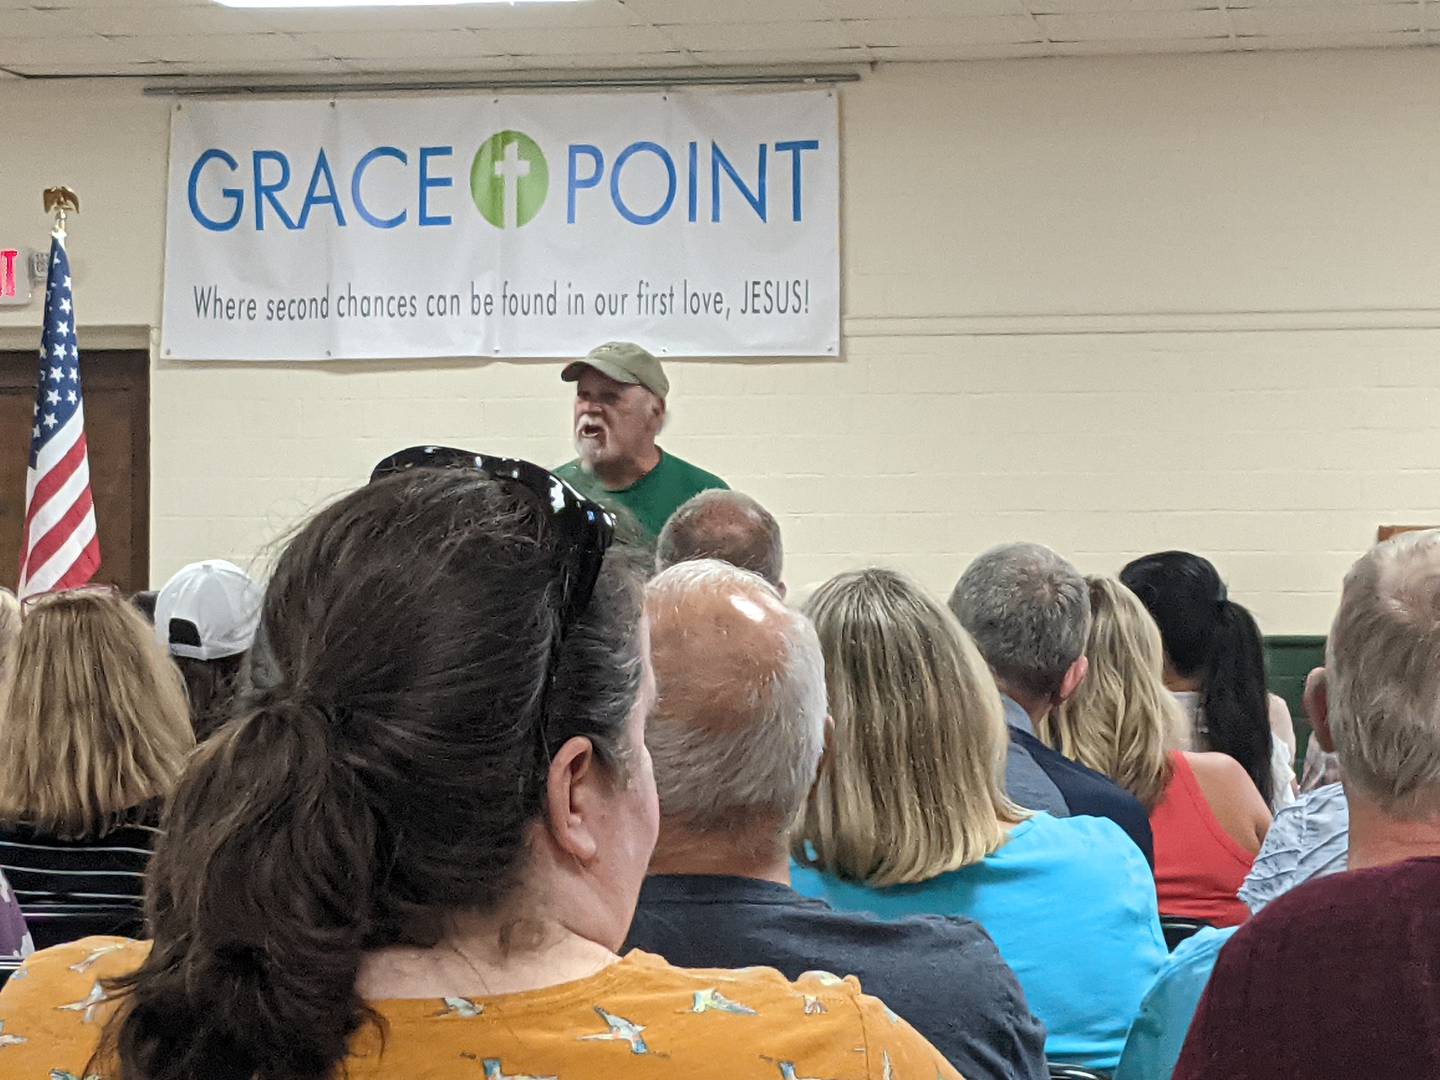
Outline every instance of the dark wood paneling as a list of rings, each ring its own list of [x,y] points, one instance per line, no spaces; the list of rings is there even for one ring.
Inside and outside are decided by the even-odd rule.
[[[82,375],[89,460],[102,562],[96,581],[112,583],[128,592],[149,587],[149,412],[148,357],[144,351],[85,350],[81,328]],[[24,505],[26,466],[30,441],[37,366],[36,353],[0,352],[0,582],[13,588],[16,583]]]

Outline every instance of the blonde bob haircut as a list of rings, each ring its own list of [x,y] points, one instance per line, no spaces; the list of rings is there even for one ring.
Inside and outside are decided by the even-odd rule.
[[[42,831],[73,839],[104,834],[132,808],[170,792],[194,746],[182,678],[156,640],[151,626],[121,595],[97,590],[78,590],[42,597],[24,613],[12,656],[13,670],[0,716],[0,820],[24,823]]]
[[[1003,779],[1008,743],[1000,696],[986,663],[955,617],[911,580],[890,570],[870,569],[840,575],[819,588],[803,607],[818,630],[835,733],[791,847],[797,860],[843,879],[878,887],[922,882],[983,859],[1003,845],[1010,825],[1029,816],[1004,796]]]
[[[1037,735],[1054,749],[1107,776],[1136,797],[1148,812],[1158,804],[1170,782],[1172,769],[1168,752],[1185,726],[1185,718],[1174,696],[1163,686],[1163,646],[1158,626],[1139,598],[1116,578],[1090,575],[1087,579],[1093,618],[1085,653],[1089,662],[1088,673],[1075,695],[1037,724]]]

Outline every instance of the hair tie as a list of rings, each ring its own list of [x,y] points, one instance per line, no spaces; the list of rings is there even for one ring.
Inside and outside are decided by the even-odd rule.
[[[1222,606],[1228,602],[1228,591],[1225,584],[1221,582],[1218,588],[1218,592],[1216,602],[1218,606]]]

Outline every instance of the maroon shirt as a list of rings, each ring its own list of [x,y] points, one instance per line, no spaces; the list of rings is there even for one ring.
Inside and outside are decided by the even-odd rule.
[[[1222,951],[1193,1023],[1172,1080],[1417,1080],[1440,1077],[1440,858],[1426,858],[1314,880],[1275,900],[1238,931]]]

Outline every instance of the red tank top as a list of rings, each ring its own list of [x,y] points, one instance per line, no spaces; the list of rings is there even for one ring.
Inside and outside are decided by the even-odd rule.
[[[1254,857],[1226,833],[1210,807],[1185,756],[1179,752],[1171,752],[1172,779],[1150,817],[1155,847],[1155,872],[1160,914],[1196,919],[1218,926],[1236,926],[1248,919],[1248,908],[1235,896],[1253,864]]]

